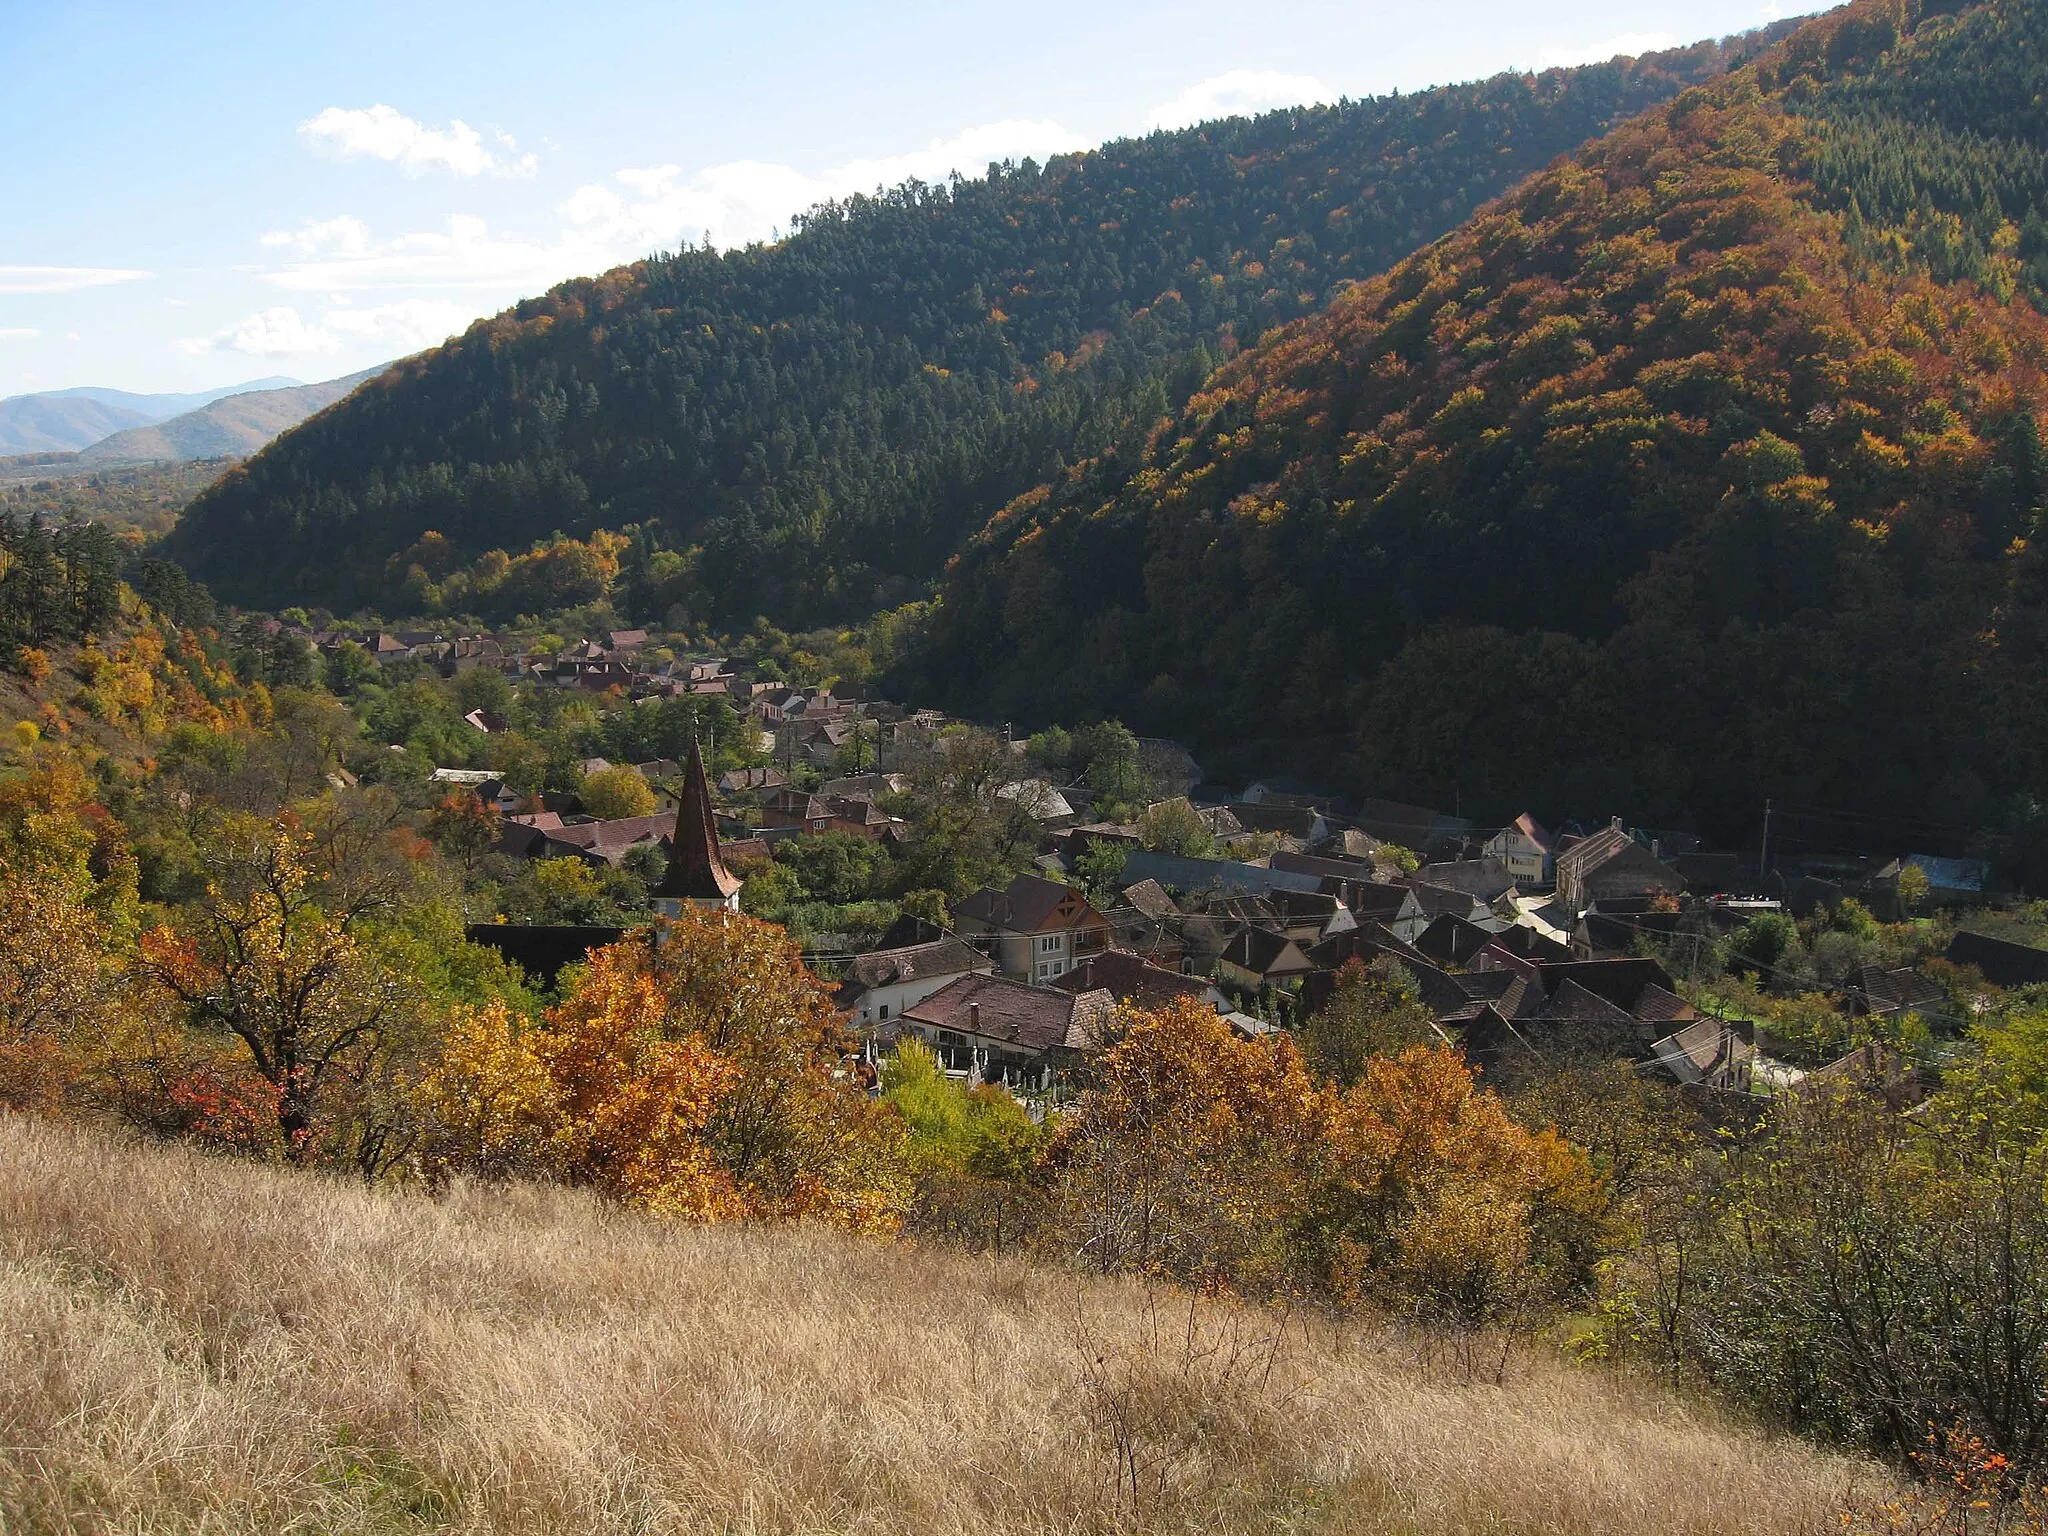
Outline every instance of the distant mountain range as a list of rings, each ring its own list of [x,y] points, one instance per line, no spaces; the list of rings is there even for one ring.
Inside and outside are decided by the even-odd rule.
[[[271,377],[198,393],[141,394],[109,388],[85,387],[28,394],[0,399],[0,456],[80,451],[115,433],[168,420],[232,395],[299,386],[298,379]]]
[[[81,451],[82,461],[127,463],[238,457],[254,453],[280,434],[350,393],[358,384],[382,371],[380,366],[322,383],[238,391],[162,421],[118,430]]]
[[[357,385],[381,372],[381,366],[313,385],[286,379],[267,379],[200,394],[139,395],[111,389],[85,388],[22,396],[0,401],[0,462],[14,457],[39,474],[67,475],[111,466],[248,456],[312,415],[347,396]]]

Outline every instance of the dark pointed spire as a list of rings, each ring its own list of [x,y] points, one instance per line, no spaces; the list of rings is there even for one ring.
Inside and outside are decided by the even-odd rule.
[[[709,904],[728,905],[744,883],[727,869],[721,859],[706,774],[699,746],[693,741],[675,824],[667,871],[652,896]]]

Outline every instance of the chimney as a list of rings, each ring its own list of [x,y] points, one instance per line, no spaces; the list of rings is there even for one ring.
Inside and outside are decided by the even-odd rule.
[[[979,1035],[980,1031],[980,1012],[978,1002],[969,1002],[969,1032]]]

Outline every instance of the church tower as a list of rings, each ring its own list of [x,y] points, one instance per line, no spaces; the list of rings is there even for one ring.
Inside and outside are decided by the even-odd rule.
[[[666,875],[651,894],[652,909],[660,916],[677,917],[684,905],[738,911],[742,879],[730,872],[722,862],[704,765],[699,747],[693,741],[674,829]]]

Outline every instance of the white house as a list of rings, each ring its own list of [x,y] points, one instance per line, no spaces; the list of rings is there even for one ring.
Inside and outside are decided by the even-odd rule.
[[[878,1025],[890,1021],[966,974],[992,974],[995,962],[959,938],[948,937],[941,940],[863,954],[853,959],[848,976],[836,993],[836,1004],[850,1015],[856,1026]]]
[[[1518,886],[1548,885],[1555,879],[1553,837],[1525,812],[1483,844],[1482,852],[1485,856],[1499,859]]]

